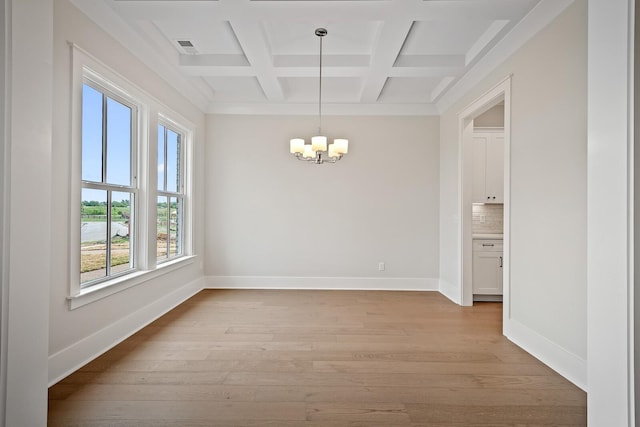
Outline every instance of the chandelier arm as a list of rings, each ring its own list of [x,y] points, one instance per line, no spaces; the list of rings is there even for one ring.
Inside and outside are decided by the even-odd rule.
[[[311,158],[305,158],[300,154],[302,153],[295,153],[295,156],[298,160],[307,162],[311,161],[315,161],[315,157]]]
[[[314,157],[307,158],[303,157],[300,153],[295,153],[294,155],[296,159],[301,161],[313,163],[313,164],[336,163],[343,158],[342,154],[337,157],[323,157],[320,152]]]
[[[313,160],[315,164],[331,163],[335,163],[342,158],[342,154],[338,157],[323,157],[321,153],[318,153],[316,157],[316,158],[311,159]]]
[[[328,163],[336,163],[340,160],[342,159],[342,154],[341,156],[327,159],[328,160],[324,160]]]

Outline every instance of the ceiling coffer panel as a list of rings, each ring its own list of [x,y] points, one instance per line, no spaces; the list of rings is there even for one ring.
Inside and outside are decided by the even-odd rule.
[[[216,102],[236,103],[241,102],[262,103],[267,102],[265,95],[256,77],[249,76],[245,77],[220,76],[218,77],[208,77],[204,79],[215,92],[214,97]]]
[[[399,102],[420,103],[427,103],[432,101],[432,94],[434,90],[438,85],[442,79],[437,77],[392,77],[387,80],[381,93],[378,101],[384,103],[395,103]]]
[[[187,41],[192,43],[200,54],[242,54],[243,50],[235,36],[228,22],[224,21],[217,21],[213,20],[208,24],[178,20],[174,21],[156,21],[155,25],[168,40],[183,41]]]
[[[363,21],[355,22],[335,22],[315,21],[311,19],[305,19],[298,22],[291,22],[284,25],[278,21],[265,21],[263,25],[273,55],[306,55],[317,51],[319,43],[318,38],[314,32],[319,27],[328,29],[328,34],[323,41],[323,53],[327,55],[370,55],[374,46],[375,38],[379,28],[380,22]]]
[[[465,55],[469,50],[490,26],[493,21],[483,20],[475,20],[470,17],[469,19],[458,19],[451,21],[418,21],[414,23],[402,49],[400,55]]]

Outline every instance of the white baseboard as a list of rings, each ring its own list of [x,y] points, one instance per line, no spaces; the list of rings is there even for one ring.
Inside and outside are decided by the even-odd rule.
[[[48,381],[51,386],[132,335],[139,330],[199,292],[204,288],[204,278],[201,277],[164,296],[139,310],[113,323],[89,336],[54,354],[49,356],[48,363]]]
[[[517,321],[510,319],[504,325],[504,333],[506,337],[581,389],[587,392],[587,361],[568,351],[562,347]]]
[[[461,304],[461,299],[459,286],[457,286],[445,280],[441,279],[439,281],[438,288],[439,292],[453,302],[459,305]]]
[[[288,277],[266,276],[207,276],[206,281],[206,288],[215,289],[299,289],[322,290],[383,290],[406,291],[438,291],[438,279],[426,278],[411,278],[397,277],[389,278],[367,277]]]

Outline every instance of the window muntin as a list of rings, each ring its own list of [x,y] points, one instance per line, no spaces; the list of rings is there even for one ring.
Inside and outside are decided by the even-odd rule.
[[[82,184],[80,250],[80,286],[86,287],[126,273],[135,270],[135,228],[134,224],[137,189],[135,179],[135,156],[137,145],[136,131],[137,107],[132,103],[89,81],[84,81],[82,87]]]
[[[156,239],[157,243],[156,250],[157,261],[161,262],[184,254],[184,140],[184,134],[161,122],[158,126],[158,152],[157,157],[158,187],[156,229]]]

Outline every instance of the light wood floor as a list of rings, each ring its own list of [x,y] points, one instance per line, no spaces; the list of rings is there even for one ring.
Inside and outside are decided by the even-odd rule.
[[[278,426],[287,427],[388,426],[586,426],[586,394],[501,336],[501,303],[482,303],[463,309],[437,293],[340,291],[301,291],[207,290],[199,294],[56,385],[49,390],[49,426]]]

